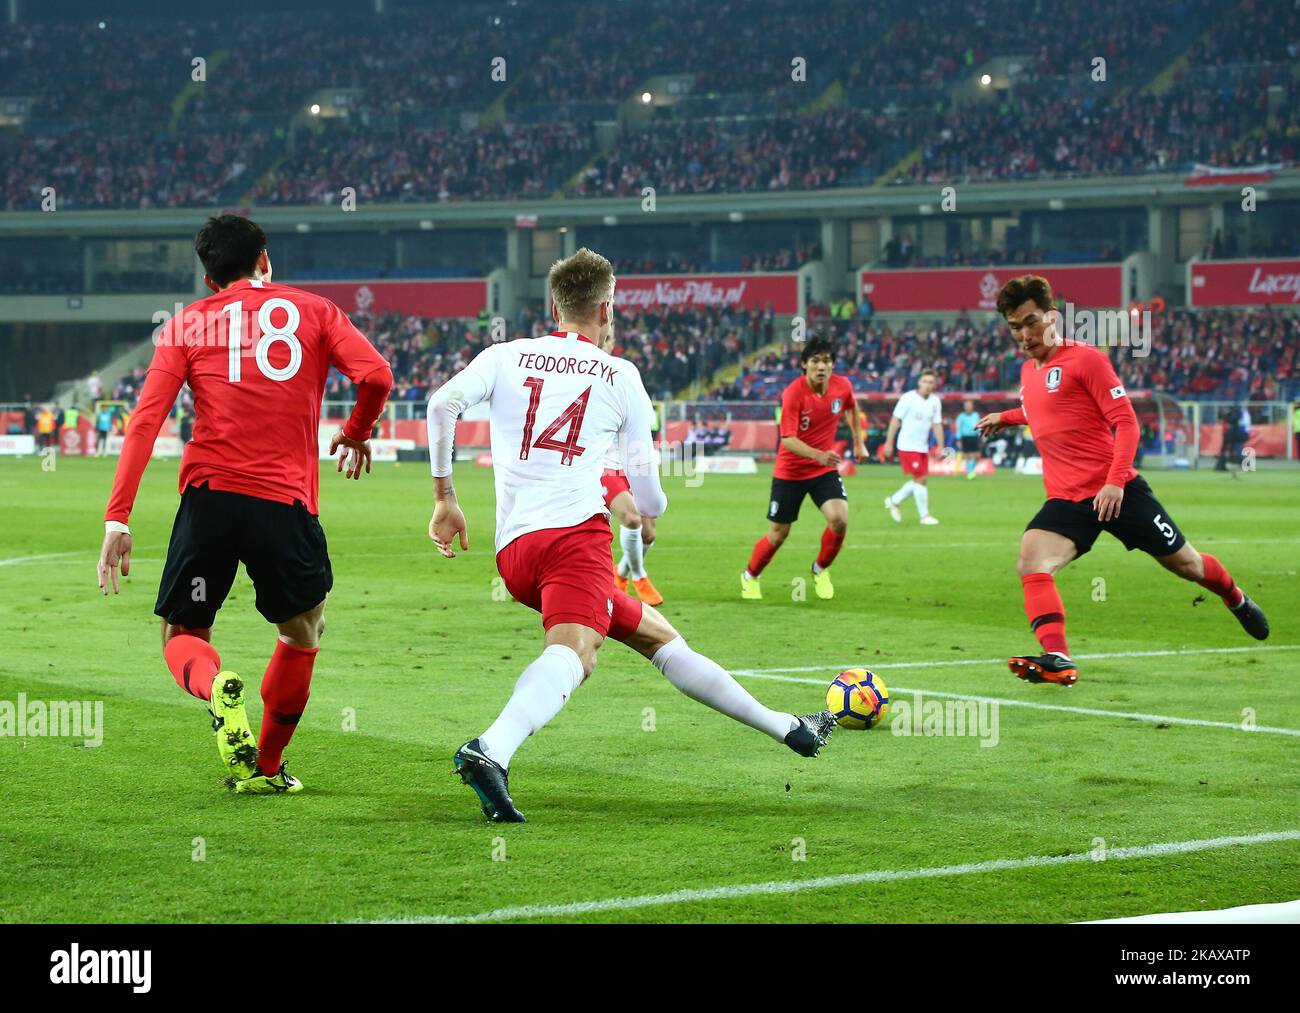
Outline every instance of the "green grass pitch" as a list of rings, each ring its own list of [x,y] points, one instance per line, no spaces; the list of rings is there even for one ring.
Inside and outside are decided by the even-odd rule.
[[[489,725],[541,641],[538,617],[503,597],[493,578],[491,474],[462,464],[457,482],[470,521],[471,549],[454,560],[439,559],[425,535],[432,496],[425,466],[383,464],[357,484],[322,469],[322,509],[336,576],[310,704],[287,758],[308,789],[298,797],[252,798],[226,793],[203,706],[177,689],[162,662],[152,605],[176,502],[174,462],[153,462],[136,503],[134,569],[120,597],[100,598],[93,573],[114,462],[61,459],[53,472],[34,459],[0,461],[6,520],[0,539],[0,699],[104,701],[102,746],[56,737],[0,737],[4,817],[0,821],[0,921],[331,921],[470,916],[505,908],[557,905],[521,917],[669,921],[1065,921],[1300,898],[1300,841],[1284,840],[1169,855],[1027,867],[766,893],[724,888],[878,871],[884,874],[1034,856],[1055,856],[1300,829],[1296,735],[1001,705],[996,747],[973,736],[897,736],[888,728],[837,734],[819,759],[809,761],[681,696],[641,657],[608,642],[596,672],[556,720],[516,754],[511,783],[528,825],[491,826],[449,768],[454,748]],[[1151,472],[1152,486],[1196,546],[1216,553],[1271,616],[1271,650],[1257,650],[1220,604],[1107,538],[1060,577],[1072,651],[1085,656],[1076,688],[1021,685],[997,659],[1032,648],[1013,567],[1018,534],[1043,497],[1037,478],[932,479],[931,507],[942,526],[918,527],[911,502],[896,527],[879,504],[902,480],[896,468],[872,467],[847,480],[852,517],[831,603],[798,593],[823,527],[811,504],[764,576],[764,602],[741,602],[737,577],[764,525],[768,474],[667,481],[671,504],[648,562],[670,618],[695,647],[733,670],[767,670],[742,679],[768,705],[802,713],[820,707],[823,687],[843,665],[878,666],[898,703],[917,689],[1098,710],[1300,730],[1299,651],[1300,640],[1296,472],[1267,471],[1244,475]],[[256,689],[274,641],[242,573],[214,631],[224,664],[252,684],[250,714],[261,718]],[[619,899],[716,888],[718,893],[640,906]],[[591,912],[561,906],[616,900]]]

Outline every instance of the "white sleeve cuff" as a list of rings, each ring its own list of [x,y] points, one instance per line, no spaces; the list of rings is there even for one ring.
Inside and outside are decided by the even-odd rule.
[[[130,534],[129,526],[121,522],[110,520],[105,520],[105,533],[117,533]]]

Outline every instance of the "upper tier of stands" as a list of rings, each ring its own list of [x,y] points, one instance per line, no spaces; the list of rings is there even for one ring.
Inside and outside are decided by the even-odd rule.
[[[939,0],[921,17],[903,0],[865,6],[851,2],[660,0],[616,7],[520,0],[509,4],[467,3],[445,10],[396,8],[387,15],[267,14],[223,20],[21,24],[0,29],[0,95],[35,100],[25,127],[0,134],[6,210],[36,209],[44,186],[55,185],[63,209],[321,203],[353,185],[360,200],[421,202],[636,194],[647,184],[666,194],[818,189],[888,180],[942,182],[1168,171],[1192,162],[1293,161],[1300,136],[1295,70],[1300,51],[1300,14],[1292,4],[1211,0],[1103,0],[1045,10],[1032,0]],[[689,95],[625,122],[609,140],[592,122],[618,118],[620,106],[663,73],[689,81]],[[979,68],[995,63],[1011,83],[994,97],[967,103],[957,97]],[[349,114],[326,123],[302,117],[309,99],[325,93]],[[205,82],[190,80],[196,57],[207,60]],[[1106,81],[1092,80],[1094,57],[1106,59]]]

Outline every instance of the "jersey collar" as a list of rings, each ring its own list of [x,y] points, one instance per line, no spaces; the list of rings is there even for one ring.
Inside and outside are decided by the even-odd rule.
[[[597,343],[585,335],[575,331],[552,331],[549,336],[565,339],[575,339],[587,342],[596,345]]]

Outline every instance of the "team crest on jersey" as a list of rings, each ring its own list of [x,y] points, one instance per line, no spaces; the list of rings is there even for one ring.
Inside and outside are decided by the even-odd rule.
[[[832,414],[839,414],[842,409],[842,403],[841,399],[837,398],[832,401],[831,408]]]
[[[1061,367],[1057,366],[1049,369],[1046,378],[1045,383],[1047,391],[1054,391],[1060,387],[1062,376],[1062,371]]]

